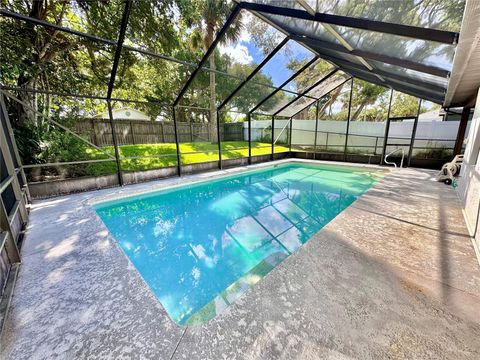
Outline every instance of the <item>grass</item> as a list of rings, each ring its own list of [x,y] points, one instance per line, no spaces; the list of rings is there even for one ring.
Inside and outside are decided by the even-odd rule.
[[[162,144],[150,144],[124,145],[119,147],[119,154],[121,158],[135,157],[130,159],[121,160],[121,168],[125,171],[132,171],[147,170],[171,166],[176,166],[177,159],[175,143],[164,143]],[[182,165],[212,161],[218,161],[218,144],[206,142],[197,142],[193,143],[180,143],[181,161]],[[235,158],[248,157],[248,142],[244,141],[226,141],[221,143],[222,153],[222,160]],[[87,172],[91,175],[98,175],[112,173],[116,172],[116,166],[114,161],[89,164]],[[252,142],[252,156],[259,155],[271,154],[271,144],[259,142]],[[104,159],[108,157],[101,152],[95,149],[88,149],[87,154],[92,159]],[[275,145],[275,153],[288,152],[289,150],[287,146]],[[114,150],[112,146],[107,146],[102,148],[109,153],[114,154]]]

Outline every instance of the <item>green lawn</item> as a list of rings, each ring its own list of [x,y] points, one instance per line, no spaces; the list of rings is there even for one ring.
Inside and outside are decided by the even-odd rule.
[[[147,170],[170,166],[176,166],[176,148],[174,143],[166,143],[162,144],[152,144],[124,145],[119,147],[120,158],[138,157],[140,158],[121,160],[121,167],[123,171]],[[181,160],[182,164],[188,164],[212,161],[218,161],[218,145],[206,142],[198,142],[194,143],[180,143]],[[221,143],[222,151],[222,160],[235,158],[248,157],[248,142],[242,141],[229,141]],[[88,172],[93,175],[97,175],[116,172],[116,168],[115,161],[110,162],[101,162],[88,165]],[[270,154],[271,152],[271,143],[252,142],[252,156]],[[106,155],[95,149],[86,151],[91,159],[105,159]],[[289,150],[287,146],[275,145],[275,153],[288,152]],[[102,148],[113,155],[114,151],[113,146],[107,146]],[[160,157],[150,157],[156,155],[163,155]]]

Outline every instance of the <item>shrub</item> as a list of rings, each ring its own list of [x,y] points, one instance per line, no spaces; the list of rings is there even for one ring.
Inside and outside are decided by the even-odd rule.
[[[452,150],[442,146],[442,147],[435,148],[431,148],[419,151],[415,153],[414,157],[418,158],[427,159],[441,159],[448,160],[452,155]]]

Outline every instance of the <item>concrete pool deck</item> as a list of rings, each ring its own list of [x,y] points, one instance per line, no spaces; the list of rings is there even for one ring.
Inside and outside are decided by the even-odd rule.
[[[22,251],[22,261],[1,343],[0,359],[90,358],[215,359],[272,359],[427,358],[480,359],[480,269],[455,190],[432,180],[435,172],[416,169],[393,171],[326,226],[297,252],[288,258],[215,319],[201,326],[180,327],[171,320],[89,205],[94,198],[107,198],[139,192],[238,171],[238,169],[217,172],[71,195],[34,202]]]

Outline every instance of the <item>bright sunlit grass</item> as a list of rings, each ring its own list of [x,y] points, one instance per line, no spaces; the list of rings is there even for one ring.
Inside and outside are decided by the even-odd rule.
[[[164,143],[162,144],[150,144],[124,145],[119,147],[119,154],[121,158],[135,158],[129,159],[121,160],[121,168],[125,171],[132,171],[147,170],[171,166],[176,166],[177,159],[176,154],[176,147],[174,143]],[[197,142],[193,143],[180,143],[181,160],[182,164],[189,164],[212,161],[218,161],[218,144],[206,142]],[[222,160],[245,157],[248,157],[248,142],[244,141],[229,141],[221,143],[222,155]],[[96,175],[116,172],[116,166],[114,162],[110,162],[94,163],[89,166],[89,170]],[[271,153],[271,143],[252,142],[252,156],[261,155],[266,155]],[[106,158],[106,155],[95,149],[87,150],[87,152],[92,159],[101,159]],[[288,152],[289,148],[287,146],[275,145],[275,153]],[[109,153],[114,154],[113,146],[107,146],[102,148]]]

